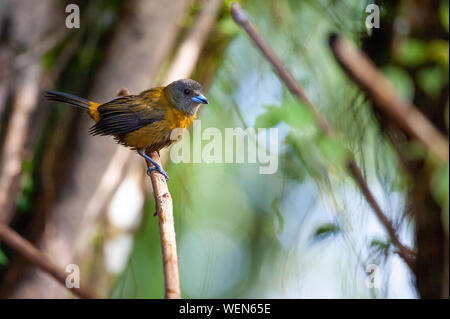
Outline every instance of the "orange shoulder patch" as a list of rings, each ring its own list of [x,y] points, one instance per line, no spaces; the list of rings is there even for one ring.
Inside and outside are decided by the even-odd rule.
[[[96,122],[100,121],[100,115],[98,111],[98,107],[102,104],[90,101],[89,104],[89,110],[88,112],[92,119]]]

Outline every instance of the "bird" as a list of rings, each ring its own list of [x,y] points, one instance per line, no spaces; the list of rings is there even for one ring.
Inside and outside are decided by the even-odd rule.
[[[94,102],[78,96],[62,92],[49,90],[44,92],[44,96],[51,102],[61,102],[86,111],[96,123],[88,130],[91,135],[111,135],[118,143],[134,150],[153,165],[148,167],[147,174],[154,170],[159,171],[168,181],[169,175],[148,155],[152,152],[157,152],[175,142],[181,135],[183,130],[189,127],[196,117],[201,105],[208,104],[208,99],[204,96],[201,84],[191,79],[181,79],[164,86],[157,87],[146,90],[136,95],[128,95],[120,97],[103,104]]]

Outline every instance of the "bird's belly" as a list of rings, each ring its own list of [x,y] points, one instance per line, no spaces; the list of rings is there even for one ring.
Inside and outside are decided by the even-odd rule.
[[[178,140],[185,128],[174,130],[172,129],[170,124],[163,121],[160,122],[151,124],[126,134],[126,135],[121,138],[121,143],[133,148],[140,149],[149,149],[149,151],[157,151],[164,147],[169,145]]]
[[[181,111],[175,110],[170,110],[166,115],[165,119],[161,121],[153,123],[131,132],[120,138],[120,142],[124,145],[138,149],[149,149],[152,151],[156,151],[171,144],[179,139],[185,129],[191,124],[195,117],[196,116],[186,116]]]
[[[138,149],[142,149],[146,148],[151,145],[159,145],[165,144],[170,141],[170,131],[164,123],[159,122],[149,125],[145,126],[132,132],[128,133],[123,137],[121,142],[127,146],[132,147]]]

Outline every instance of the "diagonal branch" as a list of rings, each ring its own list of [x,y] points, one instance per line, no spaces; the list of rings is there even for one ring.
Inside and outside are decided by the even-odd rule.
[[[411,136],[417,139],[427,146],[441,161],[449,161],[449,141],[418,109],[415,105],[402,98],[391,84],[366,55],[353,46],[348,42],[336,35],[330,36],[330,45],[333,53],[336,59],[353,81],[361,87],[373,101],[374,105],[385,113],[401,128]]]
[[[4,223],[0,223],[0,239],[29,262],[38,268],[47,273],[55,279],[65,287],[66,287],[66,279],[68,274],[54,264],[41,252],[28,241],[21,236]],[[95,294],[88,289],[80,286],[80,288],[67,288],[70,292],[81,298],[88,299],[94,299],[98,298]]]
[[[281,78],[290,91],[312,111],[318,123],[321,130],[327,135],[331,137],[335,137],[335,132],[326,119],[310,101],[300,85],[274,52],[268,44],[255,28],[249,21],[245,12],[238,3],[231,3],[231,14],[236,23],[243,28],[268,61],[271,63],[279,77]],[[414,258],[414,252],[410,249],[402,244],[399,239],[392,222],[389,218],[383,211],[373,195],[364,179],[361,170],[352,156],[347,163],[350,173],[360,188],[366,199],[371,206],[379,220],[383,225],[387,231],[393,243],[398,249],[398,253],[410,267],[412,267]]]

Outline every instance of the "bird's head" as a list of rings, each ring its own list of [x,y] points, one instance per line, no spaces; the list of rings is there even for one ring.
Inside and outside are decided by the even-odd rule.
[[[208,100],[206,98],[203,94],[202,90],[202,86],[197,82],[193,80],[189,79],[183,79],[175,81],[170,84],[165,88],[167,96],[170,101],[176,108],[190,115],[195,115],[199,108],[200,104],[208,104]]]

